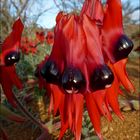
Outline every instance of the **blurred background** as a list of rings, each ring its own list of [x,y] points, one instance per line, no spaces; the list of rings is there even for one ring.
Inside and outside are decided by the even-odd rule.
[[[32,28],[33,30],[37,28],[44,28],[42,29],[53,28],[55,25],[55,18],[58,12],[64,10],[62,11],[69,12],[75,12],[80,10],[84,1],[85,0],[1,0],[1,9],[0,7],[1,17],[0,26],[2,27],[1,30],[1,37],[2,39],[10,32],[12,23],[14,22],[16,18],[20,16],[23,22],[26,26],[28,28]],[[133,24],[139,24],[139,18],[140,12],[139,14],[140,5],[139,0],[122,0],[123,8],[123,17],[124,25]],[[102,0],[104,4],[106,1],[106,0]]]

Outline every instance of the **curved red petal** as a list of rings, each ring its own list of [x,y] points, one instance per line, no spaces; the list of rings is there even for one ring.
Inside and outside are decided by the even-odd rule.
[[[117,77],[120,81],[127,91],[132,92],[136,91],[135,90],[134,86],[133,85],[130,80],[129,81],[128,75],[126,71],[126,67],[127,59],[123,59],[119,61],[115,63],[114,63],[113,67]]]
[[[102,24],[103,20],[103,18],[104,14],[102,5],[100,0],[85,0],[85,1],[82,8],[80,15],[84,15],[85,13],[89,18],[90,16],[90,19],[98,21],[98,23]]]
[[[118,80],[114,72],[114,80],[111,87],[107,89],[106,90],[106,101],[107,107],[109,105],[113,110],[119,118],[123,120],[124,118],[120,111],[118,99],[119,89],[119,85],[120,85]],[[113,67],[110,65],[110,68],[114,71]]]
[[[0,82],[2,86],[4,93],[9,103],[14,107],[16,107],[17,106],[15,100],[14,102],[14,98],[12,90],[11,82],[7,82],[7,80],[2,80],[4,81]],[[5,85],[5,83],[6,83],[6,84]]]
[[[67,104],[65,104],[65,96],[62,96],[61,101],[59,108],[61,123],[61,128],[59,136],[59,140],[61,140],[64,134],[68,128],[69,126],[68,118],[67,113]]]
[[[59,136],[59,139],[57,140],[61,140],[63,138],[64,134],[68,128],[68,122],[67,122],[64,124],[61,123],[61,128]]]
[[[14,85],[18,88],[20,89],[22,88],[22,84],[20,80],[16,74],[15,68],[14,66],[10,66],[6,67],[7,66],[1,66],[0,69],[0,78],[1,76],[0,82],[2,85],[3,91],[4,89],[4,94],[5,94],[10,104],[11,103],[15,108],[16,106],[16,104],[14,100],[13,94],[14,94],[12,90],[12,89]]]
[[[104,17],[104,24],[103,26],[104,30],[108,32],[114,29],[117,31],[122,33],[123,31],[123,25],[122,20],[123,22],[122,17],[122,7],[121,0],[107,0],[106,7],[106,12],[103,14],[105,14]]]
[[[10,49],[11,50],[16,48],[14,47],[18,48],[20,46],[20,42],[22,33],[24,26],[21,20],[19,19],[21,18],[18,18],[13,25],[12,31],[8,37],[7,37],[2,45],[2,52],[4,52],[6,50]]]
[[[79,140],[81,137],[82,121],[83,105],[84,101],[83,99],[83,95],[79,94],[76,94],[72,95],[66,94],[61,103],[60,108],[61,124],[61,130],[60,134],[59,139],[61,139],[65,132],[68,127],[70,128],[75,135],[76,140]]]
[[[18,89],[22,89],[23,87],[22,83],[18,76],[16,72],[15,66],[7,66],[9,67],[5,67],[5,73],[7,73],[9,77],[9,80],[11,80],[13,87],[15,85]],[[7,77],[5,74],[5,79]],[[7,78],[7,80],[8,80],[8,79]]]
[[[53,102],[53,97],[51,93],[50,98],[50,103],[48,109],[48,115],[49,117],[52,111],[53,111],[53,107],[54,103]]]
[[[92,96],[94,99],[94,100],[100,111],[110,122],[112,119],[110,112],[105,103],[105,95],[106,97],[105,93],[106,95],[106,90],[101,90],[94,92],[92,95]]]
[[[113,53],[115,45],[120,36],[123,34],[123,30],[122,17],[122,8],[121,1],[119,0],[107,0],[106,9],[105,13],[104,14],[104,18],[102,30],[103,38],[103,48],[104,52],[105,52],[112,63],[114,63],[116,61],[114,57],[114,53]]]
[[[90,18],[88,18],[85,14],[83,17],[83,27],[86,39],[86,45],[87,53],[89,53],[85,55],[88,57],[88,62],[91,63],[93,64],[91,65],[97,65],[97,64],[99,65],[104,64],[104,59],[103,57],[101,45],[102,45],[101,43],[100,32],[94,21],[90,20]],[[91,66],[90,63],[89,65]]]
[[[64,95],[57,85],[50,85],[51,87],[51,93],[53,97],[53,102],[54,112],[54,116],[55,116],[59,108],[61,102],[64,97]]]
[[[74,95],[74,99],[75,97],[74,101],[75,113],[75,117],[74,115],[75,119],[75,123],[74,121],[75,125],[75,136],[76,140],[80,140],[81,139],[81,135],[82,123],[82,118],[83,110],[84,100],[83,95],[79,94],[75,94],[77,95]]]
[[[94,127],[95,131],[100,139],[101,140],[103,139],[101,134],[101,130],[100,125],[101,125],[100,118],[101,117],[97,107],[95,103],[91,93],[88,93],[84,94],[84,95],[86,102],[86,104],[88,112],[89,115],[92,123]]]

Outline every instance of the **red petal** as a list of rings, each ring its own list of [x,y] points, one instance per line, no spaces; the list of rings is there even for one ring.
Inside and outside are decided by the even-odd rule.
[[[16,73],[15,67],[13,66],[7,66],[9,67],[4,66],[0,66],[0,78],[1,76],[0,82],[2,85],[3,91],[4,89],[4,94],[5,94],[10,104],[11,103],[15,108],[16,106],[16,104],[14,100],[13,94],[14,94],[12,90],[13,86],[15,86],[20,89],[22,89],[22,84]]]
[[[73,97],[74,95],[65,94],[64,103],[63,109],[63,113],[64,117],[63,115],[64,121],[65,122],[67,122],[68,120],[69,127],[73,132],[73,127],[74,121],[73,123],[74,119],[74,115],[73,117],[74,109],[74,102]]]
[[[56,23],[58,23],[63,16],[66,15],[63,11],[61,11],[57,14],[56,19]]]
[[[81,133],[82,125],[82,121],[83,107],[84,104],[83,95],[79,94],[75,94],[77,95],[74,95],[75,100],[74,98],[75,115],[75,122],[72,123],[75,123],[75,134],[76,140],[80,140],[81,138]]]
[[[67,113],[67,104],[65,104],[65,96],[62,96],[61,101],[59,108],[60,113],[61,125],[61,129],[59,137],[59,140],[61,140],[64,134],[69,126],[68,118]]]
[[[49,117],[53,109],[53,97],[51,93],[50,98],[50,102],[48,110],[48,115]]]
[[[18,48],[20,44],[19,45],[21,38],[22,32],[24,27],[21,20],[19,19],[21,18],[18,18],[13,25],[13,28],[11,29],[13,29],[9,36],[7,37],[2,45],[2,52],[3,52],[8,49],[10,49],[10,50],[15,48],[16,46]]]
[[[3,79],[5,80],[0,81],[1,84],[5,95],[9,103],[14,107],[16,107],[17,106],[15,101],[14,100],[12,89],[11,83],[12,84],[10,81],[8,83],[7,80]]]
[[[57,140],[61,140],[64,135],[64,134],[66,131],[68,127],[68,122],[67,122],[64,124],[61,123],[61,130],[59,135],[59,139]]]
[[[1,58],[1,62],[4,66],[4,59],[5,55],[11,51],[17,51],[18,47],[19,49],[20,43],[22,32],[24,27],[19,17],[15,22],[12,29],[13,29],[9,36],[5,39],[2,45],[2,53]]]
[[[107,89],[106,90],[106,104],[110,106],[119,118],[123,120],[124,118],[121,113],[120,111],[118,99],[119,89],[119,82],[114,72],[114,80],[111,87]],[[111,71],[114,71],[112,66],[110,64],[110,68],[113,70]]]
[[[110,121],[112,120],[111,114],[110,113],[105,103],[105,98],[106,90],[100,90],[95,92],[92,94],[92,95],[94,99],[96,104],[103,115]]]
[[[126,89],[127,90],[130,92],[134,92],[135,90],[135,89],[133,85],[129,79],[126,71],[126,67],[127,59],[122,59],[124,60],[121,60],[117,62],[113,65],[114,70],[118,79],[119,79],[122,84]]]
[[[103,34],[103,43],[104,47],[103,48],[108,57],[109,57],[110,61],[114,63],[115,61],[114,55],[113,54],[114,46],[119,37],[123,34],[123,30],[122,17],[122,8],[121,1],[119,0],[107,0],[106,9],[106,11],[104,15],[103,28],[102,32]]]
[[[65,132],[68,127],[70,128],[75,135],[76,140],[80,140],[81,136],[82,120],[83,104],[84,103],[83,100],[83,95],[79,94],[72,94],[74,95],[65,94],[65,98],[63,98],[63,102],[61,99],[60,111],[61,121],[61,130],[60,134],[59,139],[61,139]]]
[[[112,0],[114,1],[110,0],[107,0],[106,8],[106,12],[104,18],[104,24],[103,28],[104,27],[106,31],[109,31],[114,29],[119,32],[123,32],[123,28],[121,27],[123,27],[122,20],[123,22],[122,17],[122,7],[121,0]]]
[[[85,2],[84,3],[80,14],[82,15],[85,14],[93,20],[94,18],[97,22],[98,20],[101,24],[103,20],[103,14],[104,16],[102,5],[100,1],[101,0],[85,0]]]
[[[118,117],[123,120],[124,118],[120,111],[119,107],[118,96],[118,92],[116,91],[117,89],[115,87],[115,82],[108,90],[107,88],[106,99],[106,104],[110,106]]]
[[[101,117],[97,107],[92,96],[92,94],[88,93],[87,93],[83,96],[85,96],[86,104],[88,112],[89,115],[92,123],[94,127],[95,131],[97,134],[100,140],[104,139],[102,138],[100,124],[101,126],[100,117]]]
[[[54,109],[54,114],[55,116],[57,112],[60,105],[61,101],[64,97],[63,93],[62,92],[57,85],[51,85],[52,94],[53,98],[53,101],[54,105],[53,103]]]
[[[3,91],[4,89],[4,94],[5,94],[10,104],[11,103],[15,108],[16,106],[16,104],[14,100],[12,89],[13,86],[15,85],[19,88],[23,85],[19,82],[21,81],[16,80],[19,78],[16,76],[17,77],[13,76],[12,78],[12,74],[9,72],[12,72],[11,69],[12,71],[14,66],[9,67],[3,66],[1,66],[0,69],[0,78],[1,76],[0,82],[2,85]],[[16,75],[15,72],[14,75]],[[15,82],[14,80],[15,78]]]
[[[21,81],[16,73],[16,71],[15,66],[7,66],[9,67],[5,67],[5,79],[7,77],[6,72],[8,75],[10,81],[11,79],[12,85],[15,85],[18,89],[22,89],[23,87]],[[8,79],[7,78],[7,80],[8,80]]]
[[[101,44],[100,35],[99,30],[95,23],[96,22],[91,21],[85,14],[83,17],[83,28],[85,33],[87,49],[86,56],[88,60],[87,62],[87,66],[90,66],[92,70],[92,72],[94,68],[98,65],[104,64],[103,53],[102,55]],[[89,67],[88,69],[90,69]]]

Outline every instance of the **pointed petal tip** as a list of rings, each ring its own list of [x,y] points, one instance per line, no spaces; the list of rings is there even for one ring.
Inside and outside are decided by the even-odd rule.
[[[13,25],[13,29],[16,27],[14,26],[18,26],[23,28],[24,26],[22,21],[20,17],[18,17]]]
[[[98,137],[99,137],[99,140],[103,140],[103,137],[100,132],[96,132]]]
[[[133,89],[130,90],[130,93],[133,94],[137,91],[136,90],[134,86]]]
[[[111,115],[108,117],[106,117],[109,123],[110,122],[112,121],[112,116]]]
[[[121,112],[116,113],[117,116],[122,120],[123,122],[125,118],[124,117]]]
[[[126,118],[122,115],[121,114],[120,118],[123,122],[125,119]]]

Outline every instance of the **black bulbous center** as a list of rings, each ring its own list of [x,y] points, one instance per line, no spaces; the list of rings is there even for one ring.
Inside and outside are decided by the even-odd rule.
[[[40,72],[41,72],[42,77],[45,78],[48,83],[58,84],[59,80],[60,74],[55,62],[49,60],[49,61],[46,62],[42,68]]]
[[[133,42],[125,35],[121,35],[123,36],[120,36],[119,40],[117,42],[114,50],[114,54],[115,58],[117,61],[123,59],[127,57],[133,48]]]
[[[73,93],[77,93],[82,90],[84,89],[85,85],[85,81],[84,77],[79,69],[71,67],[67,68],[66,68],[63,73],[62,77],[62,81],[61,82],[62,86],[66,93],[73,94]]]
[[[20,53],[16,51],[12,51],[10,52],[6,55],[4,59],[5,63],[6,66],[10,66],[18,62],[20,58]]]
[[[114,79],[114,77],[113,73],[110,68],[106,65],[103,65],[95,69],[91,77],[91,82],[90,80],[91,84],[91,88],[95,91],[95,90],[99,90],[104,89],[110,87]]]

